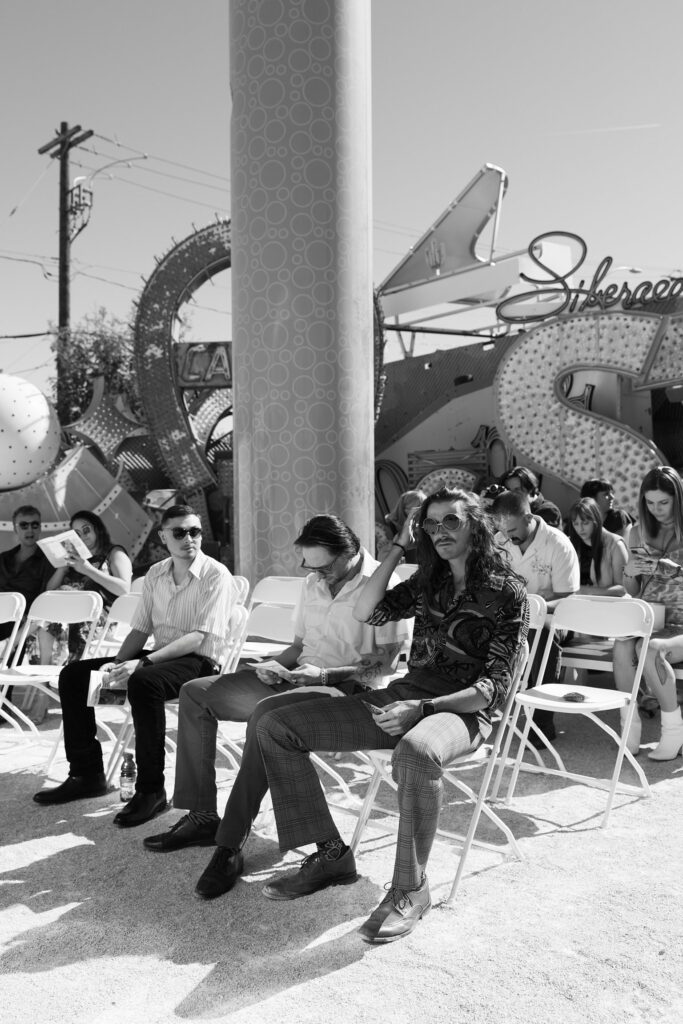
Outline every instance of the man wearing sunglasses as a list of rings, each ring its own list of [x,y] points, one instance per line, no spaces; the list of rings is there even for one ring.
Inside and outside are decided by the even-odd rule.
[[[361,545],[355,533],[336,515],[316,515],[307,522],[294,544],[302,567],[307,573],[293,618],[294,642],[274,660],[282,667],[282,673],[240,665],[236,673],[215,679],[197,679],[182,687],[180,698],[174,806],[190,810],[168,832],[146,838],[143,846],[155,852],[169,852],[193,845],[219,847],[197,884],[194,894],[203,899],[215,898],[229,891],[243,870],[242,849],[268,787],[255,735],[255,723],[263,709],[279,704],[365,692],[396,671],[397,659],[410,638],[410,628],[405,619],[376,627],[359,622],[353,614],[357,598],[378,564]],[[218,720],[249,722],[241,765],[231,791],[222,821],[218,818],[215,767],[217,724]]]
[[[41,513],[33,506],[20,506],[13,514],[12,520],[15,537],[18,543],[13,547],[0,554],[0,592],[19,592],[25,597],[27,609],[35,598],[46,589],[47,583],[55,570],[38,545],[41,534]],[[1,623],[0,628],[0,640],[4,640],[12,631],[12,623]]]
[[[161,813],[167,806],[164,778],[165,701],[177,698],[183,684],[199,675],[215,677],[223,650],[233,597],[232,576],[226,567],[201,552],[201,520],[188,505],[174,505],[163,513],[159,533],[170,557],[152,566],[146,575],[140,601],[132,627],[112,664],[111,659],[96,659],[71,663],[60,672],[59,689],[63,715],[65,748],[70,767],[69,778],[58,787],[39,791],[33,798],[39,804],[58,804],[107,793],[101,746],[97,739],[94,711],[86,704],[90,672],[94,669],[108,670],[112,684],[127,687],[135,730],[135,753],[138,772],[135,797],[113,818],[118,827],[137,826]],[[154,649],[145,649],[148,641],[153,634]]]

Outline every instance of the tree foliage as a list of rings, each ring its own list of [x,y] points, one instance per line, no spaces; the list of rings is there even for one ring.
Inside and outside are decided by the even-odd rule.
[[[109,313],[105,308],[101,307],[96,312],[85,315],[81,321],[72,327],[68,338],[53,340],[52,349],[56,356],[57,376],[50,381],[60,423],[64,426],[77,420],[87,409],[92,396],[92,383],[95,377],[104,376],[108,391],[125,397],[136,415],[143,416],[135,372],[133,330],[129,323]]]

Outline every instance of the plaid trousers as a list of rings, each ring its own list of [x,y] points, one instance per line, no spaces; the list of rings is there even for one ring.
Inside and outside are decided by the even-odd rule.
[[[481,738],[476,717],[470,714],[439,713],[419,721],[402,737],[390,736],[376,725],[371,714],[357,697],[305,701],[300,704],[284,705],[261,716],[257,726],[257,734],[271,792],[281,851],[337,838],[339,834],[330,813],[317,773],[308,756],[309,751],[340,751],[393,749],[392,774],[398,787],[399,823],[395,862],[392,883],[399,888],[410,890],[420,886],[436,832],[443,790],[442,769],[454,758],[476,747]],[[371,699],[375,704],[389,704],[397,698],[385,690],[374,690]]]

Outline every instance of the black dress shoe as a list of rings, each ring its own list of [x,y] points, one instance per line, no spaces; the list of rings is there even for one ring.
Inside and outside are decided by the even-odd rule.
[[[166,792],[162,790],[155,793],[145,793],[137,792],[124,808],[113,818],[113,823],[120,827],[135,827],[150,820],[168,808]]]
[[[347,850],[337,861],[327,860],[319,851],[305,858],[298,871],[288,874],[265,886],[262,891],[267,898],[275,900],[290,900],[311,894],[328,886],[352,884],[358,880],[354,856],[351,848]]]
[[[144,848],[157,852],[171,852],[185,847],[198,846],[210,846],[215,845],[215,837],[219,822],[218,818],[213,821],[202,824],[196,824],[190,819],[189,815],[185,815],[174,824],[170,830],[162,834],[146,837],[143,841]]]
[[[91,798],[106,795],[108,788],[104,773],[101,772],[90,776],[70,776],[59,786],[42,790],[34,794],[33,799],[36,803],[43,805],[60,804],[77,800]]]
[[[429,886],[425,878],[420,888],[408,891],[392,887],[383,901],[359,930],[363,940],[373,944],[382,944],[394,941],[408,935],[431,908]]]
[[[201,899],[213,899],[227,893],[234,885],[236,881],[243,871],[243,853],[219,845],[214,853],[210,862],[198,881],[194,892],[195,896]]]

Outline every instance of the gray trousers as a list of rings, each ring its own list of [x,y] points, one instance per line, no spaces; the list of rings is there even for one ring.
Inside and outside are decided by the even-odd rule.
[[[263,709],[254,725],[271,792],[281,851],[337,838],[339,834],[330,813],[318,775],[308,756],[310,751],[345,751],[394,748],[391,771],[398,787],[399,827],[392,884],[408,891],[420,886],[436,832],[443,791],[443,767],[454,758],[476,747],[481,740],[476,716],[468,714],[439,713],[418,721],[403,737],[392,737],[378,727],[364,704],[356,697],[307,701],[303,704],[284,701],[275,710]],[[373,703],[384,704],[396,699],[387,690],[372,693]]]

